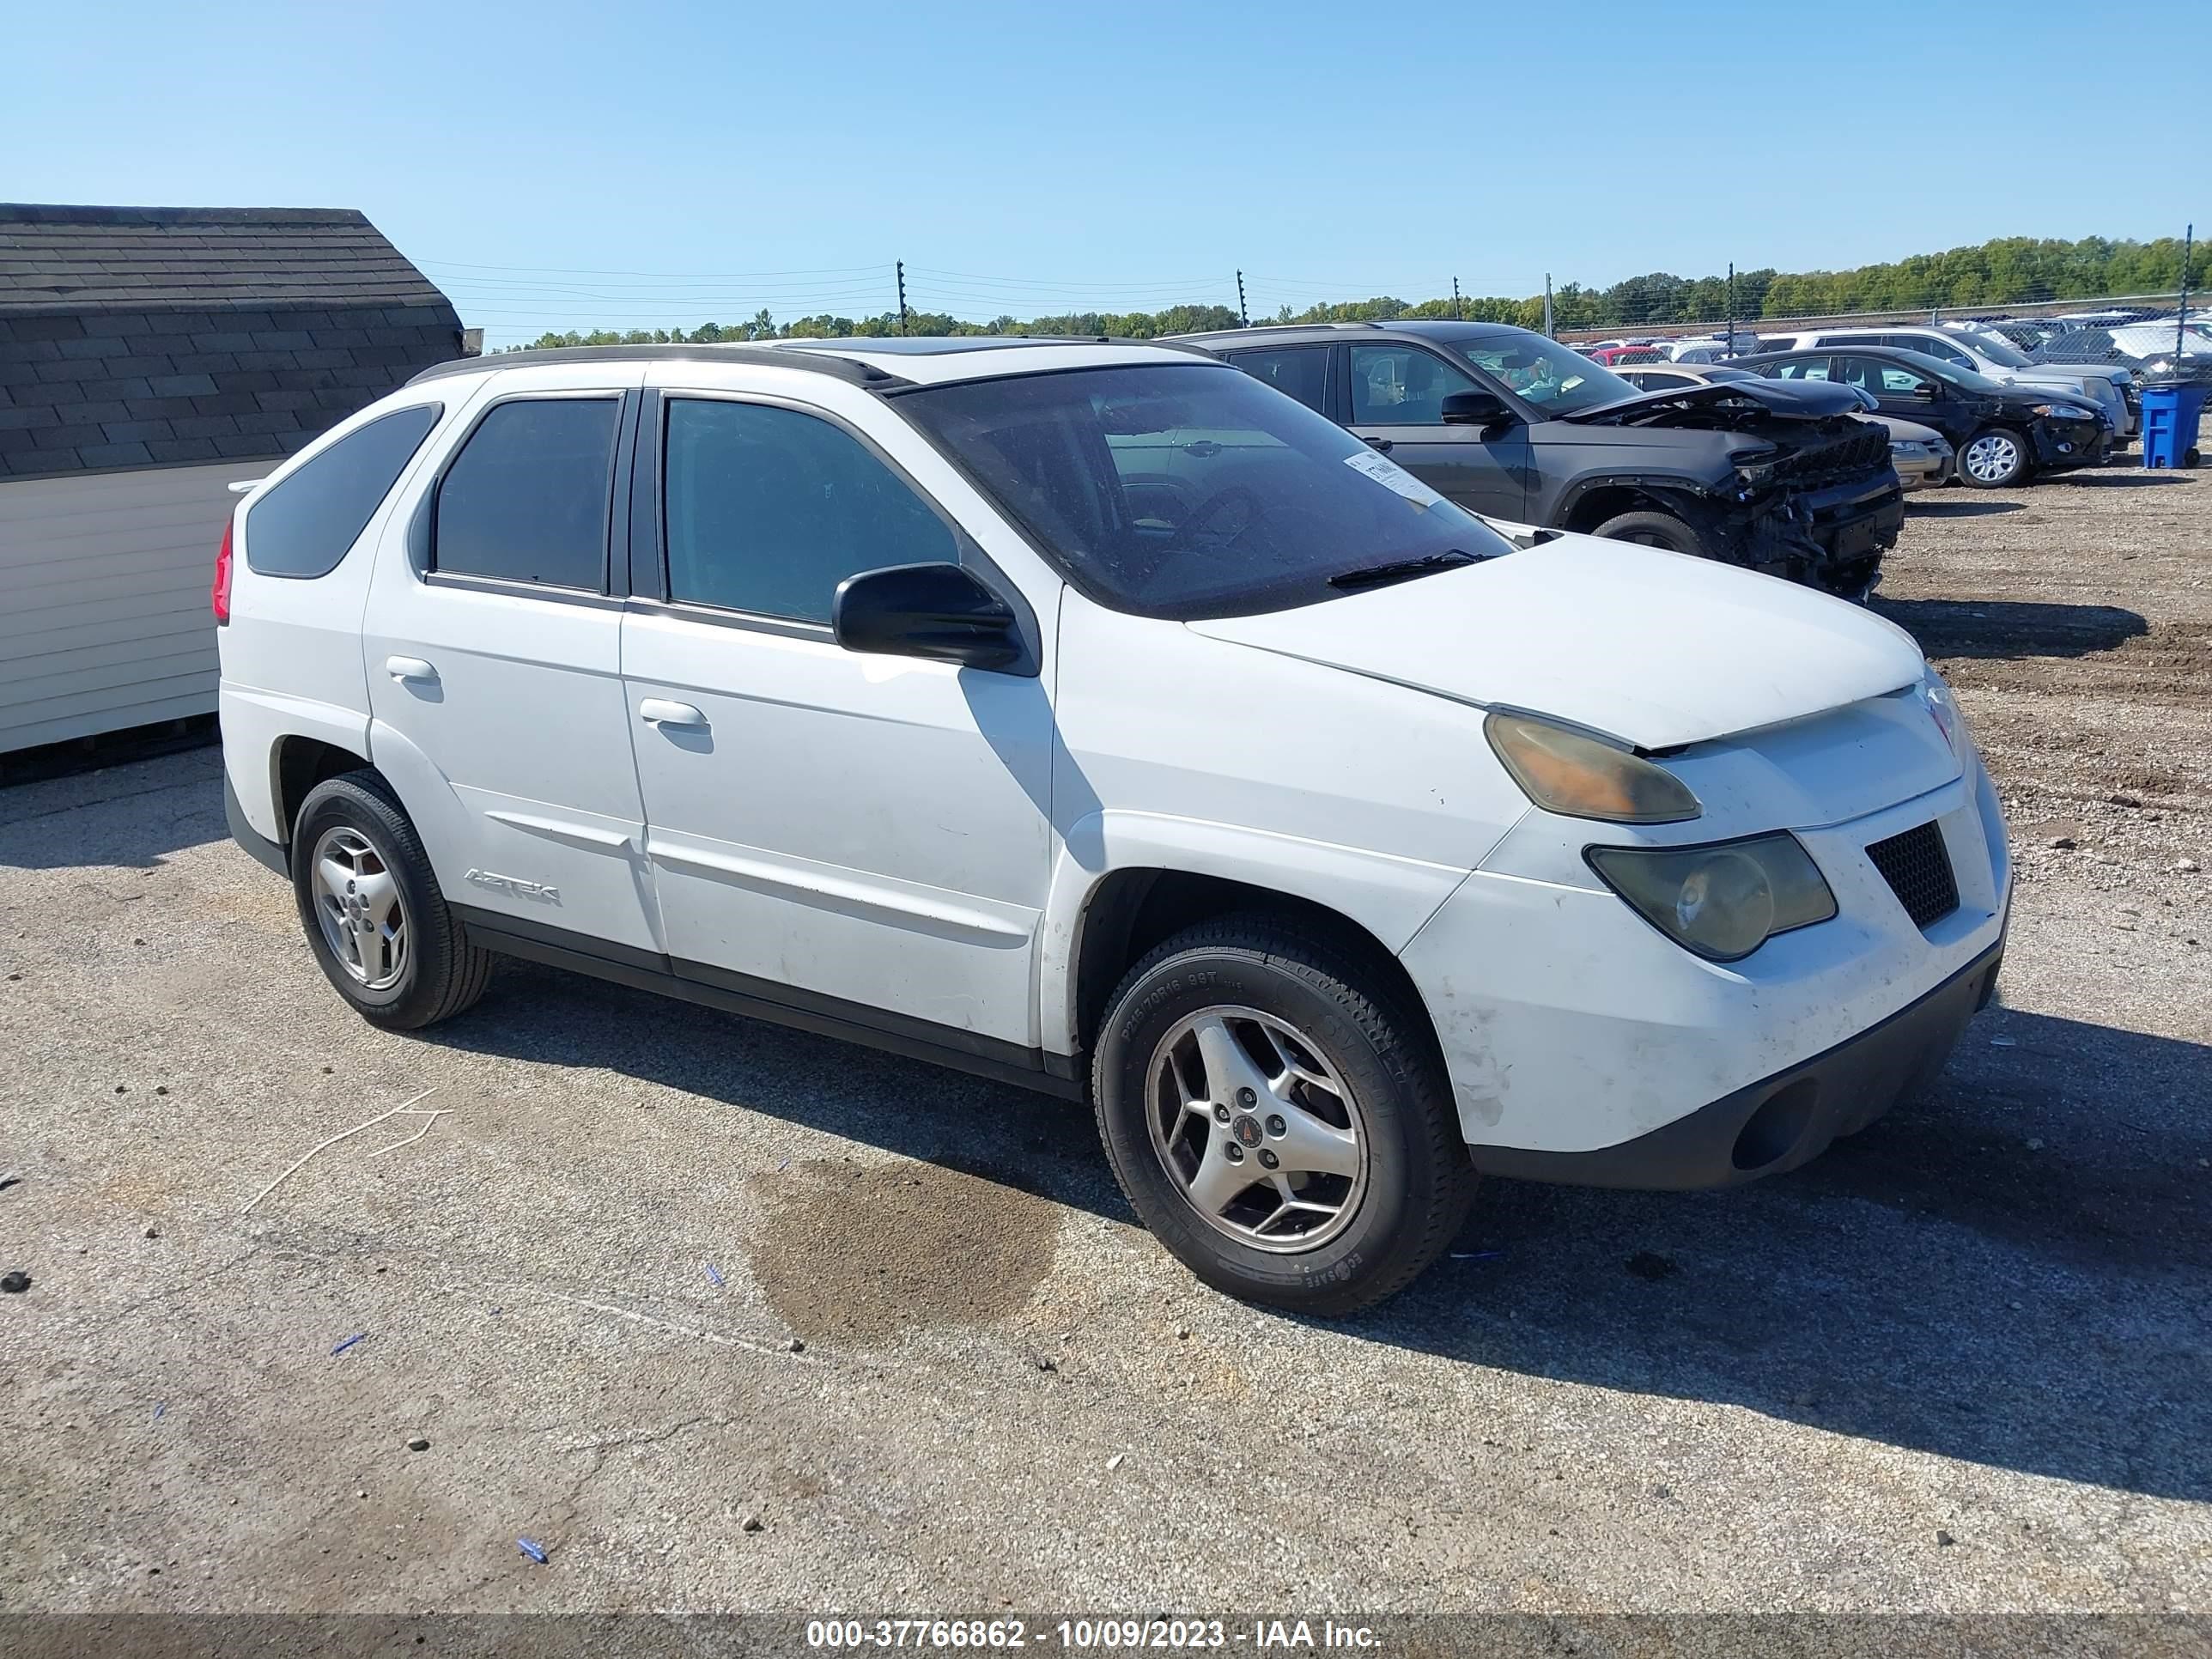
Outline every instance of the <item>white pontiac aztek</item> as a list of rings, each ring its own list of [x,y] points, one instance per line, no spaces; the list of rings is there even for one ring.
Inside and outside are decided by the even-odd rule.
[[[2010,877],[1998,802],[1946,688],[1905,634],[1859,608],[1778,580],[1632,544],[1492,529],[1293,398],[1196,351],[1045,339],[851,340],[529,352],[444,364],[344,422],[245,494],[218,555],[222,730],[233,833],[294,886],[309,947],[340,996],[378,1025],[419,1028],[473,1004],[498,953],[525,957],[1094,1102],[1107,1154],[1133,1206],[1164,1244],[1211,1284],[1258,1302],[1338,1314],[1403,1287],[1461,1225],[1479,1172],[1637,1188],[1713,1187],[1791,1169],[1872,1120],[1935,1071],[1995,986]]]

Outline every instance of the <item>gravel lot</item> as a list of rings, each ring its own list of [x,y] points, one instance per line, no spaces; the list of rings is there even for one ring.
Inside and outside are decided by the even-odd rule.
[[[212,750],[0,792],[0,1266],[34,1281],[0,1301],[0,1611],[747,1608],[1015,1612],[1864,1609],[2212,1611],[2212,876],[2178,866],[2212,861],[2212,478],[2109,471],[2007,495],[1950,490],[1914,509],[1881,608],[1920,635],[1954,677],[2012,811],[2023,875],[2001,1006],[1978,1018],[1941,1086],[1800,1174],[1729,1194],[1655,1197],[1490,1183],[1453,1259],[1384,1310],[1332,1328],[1255,1312],[1204,1291],[1130,1223],[1079,1108],[531,966],[509,965],[477,1013],[424,1037],[384,1036],[346,1013],[308,961],[286,890],[225,840]],[[424,1109],[331,1147],[245,1215],[246,1202],[317,1142],[433,1087]]]

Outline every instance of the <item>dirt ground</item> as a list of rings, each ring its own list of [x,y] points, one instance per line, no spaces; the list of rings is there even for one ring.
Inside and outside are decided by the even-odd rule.
[[[1879,606],[1923,639],[1953,679],[2008,802],[2022,874],[1999,1006],[1978,1018],[1939,1085],[1801,1172],[1725,1194],[1638,1195],[1489,1182],[1451,1258],[1388,1307],[1334,1326],[1263,1315],[1205,1291],[1131,1223],[1080,1108],[528,965],[508,965],[474,1014],[416,1037],[379,1034],[345,1012],[311,965],[285,888],[227,842],[211,750],[0,790],[0,1262],[33,1282],[0,1303],[0,1613],[544,1611],[626,1608],[1020,1613],[1715,1611],[2212,1613],[2212,477],[2110,470],[2011,492],[1917,498]],[[331,1147],[249,1210],[248,1201],[310,1147],[429,1088],[425,1110]]]
[[[2094,858],[2125,848],[2133,862],[2203,855],[2212,792],[2212,475],[2113,468],[2062,477],[2014,494],[1949,489],[1914,497],[1902,544],[1887,568],[1877,609],[1911,631],[1954,687],[2011,812],[2014,833],[2033,856],[2061,836],[2074,838]]]

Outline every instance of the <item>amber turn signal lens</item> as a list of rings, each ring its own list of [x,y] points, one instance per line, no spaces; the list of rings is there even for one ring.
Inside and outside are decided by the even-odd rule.
[[[1695,819],[1703,811],[1693,792],[1666,769],[1626,750],[1526,715],[1494,712],[1485,721],[1486,734],[1498,758],[1530,799],[1544,810],[1567,816],[1616,823],[1656,823]]]

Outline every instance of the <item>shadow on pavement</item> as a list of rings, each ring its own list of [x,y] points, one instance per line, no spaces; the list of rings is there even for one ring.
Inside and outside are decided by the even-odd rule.
[[[2073,1021],[2008,1012],[1978,1018],[1944,1078],[1929,1092],[1796,1173],[1729,1192],[1667,1197],[1490,1183],[1456,1252],[1505,1251],[1498,1261],[1449,1260],[1406,1296],[1353,1324],[1360,1334],[1455,1359],[1607,1388],[1732,1405],[1913,1450],[2166,1498],[2212,1498],[2212,1179],[2199,1164],[2212,1146],[2203,1109],[2212,1048]],[[2131,1121],[2123,1103],[2154,1103],[2172,1122]]]
[[[2149,631],[2148,623],[2140,614],[2118,606],[1997,600],[1888,599],[1876,594],[1870,605],[1876,613],[1906,629],[1930,658],[2016,659],[2033,656],[2078,657],[2112,649]]]
[[[1902,1448],[2166,1497],[2212,1498],[2212,1181],[2197,1164],[2212,1147],[2203,1103],[2212,1048],[2039,1016],[1998,1011],[1978,1018],[1936,1088],[1797,1173],[1725,1193],[1652,1195],[1487,1182],[1455,1251],[1395,1301],[1334,1330],[1462,1362],[1613,1389],[1739,1406]],[[472,1051],[602,1067],[987,1178],[1118,1221],[1133,1219],[1106,1168],[1085,1107],[525,963],[507,963],[480,1011],[423,1036]],[[2170,1114],[2169,1123],[2129,1121],[2115,1102]]]
[[[84,866],[148,869],[172,853],[228,837],[222,802],[221,750],[203,742],[184,752],[42,778],[0,788],[0,868],[46,869]]]
[[[2021,503],[2004,501],[1964,500],[1941,500],[1923,501],[1916,496],[1908,496],[1906,503],[1908,517],[1947,520],[1961,520],[2009,514],[2025,510]]]
[[[2186,484],[2195,481],[2188,472],[2147,469],[2135,471],[2072,472],[2054,474],[2036,481],[2039,484],[2058,484],[2077,489],[2122,489]]]

